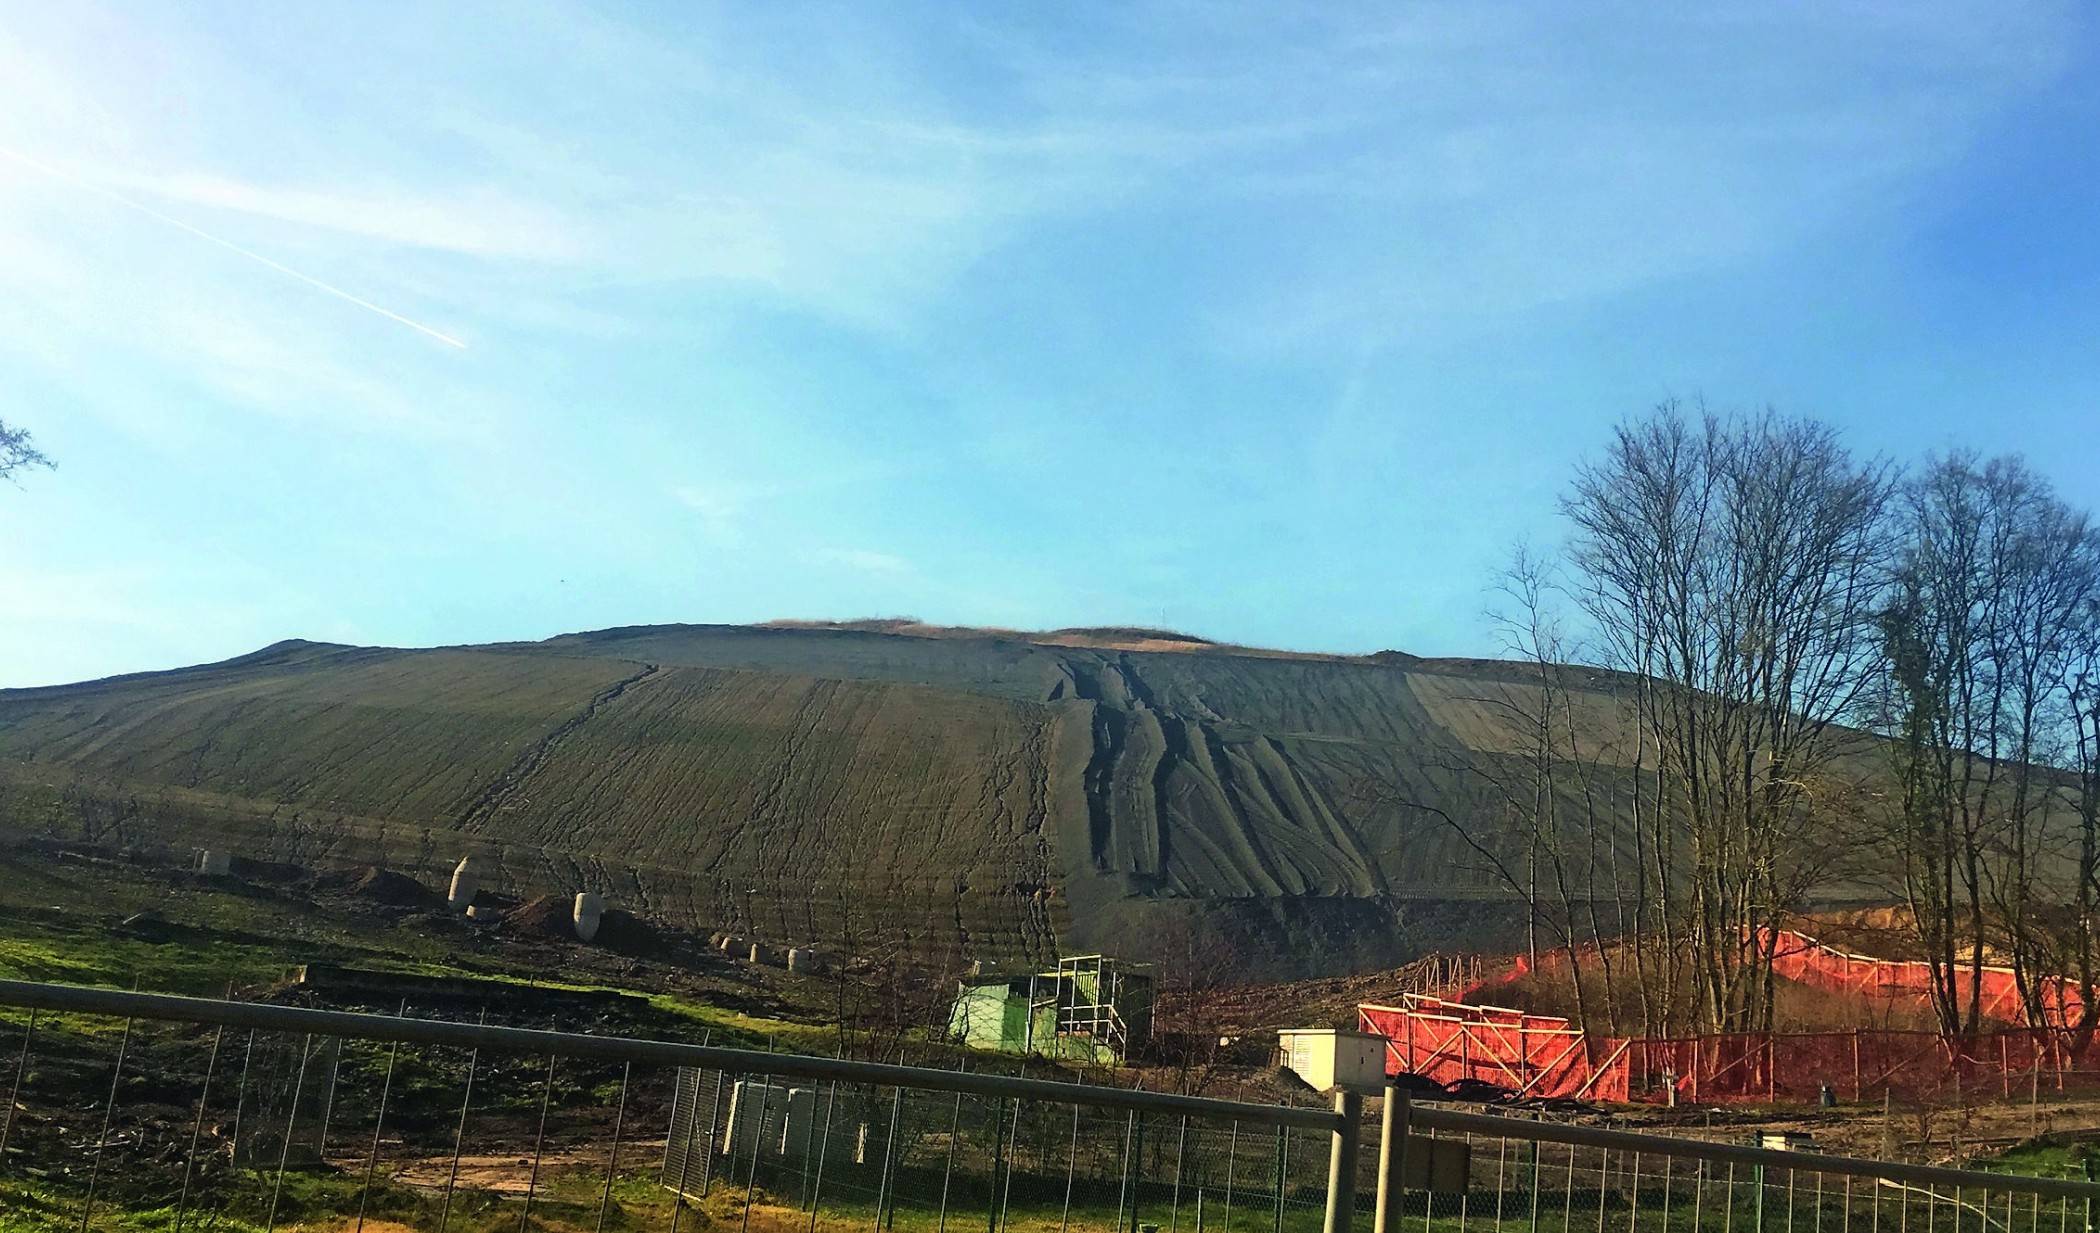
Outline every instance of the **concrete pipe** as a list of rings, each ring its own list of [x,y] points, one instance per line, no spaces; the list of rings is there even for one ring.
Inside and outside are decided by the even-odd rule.
[[[600,895],[590,892],[580,892],[575,896],[573,910],[573,921],[576,937],[585,942],[593,941],[598,932],[603,914],[603,903]]]
[[[464,912],[472,903],[481,886],[481,874],[479,864],[473,855],[464,856],[456,867],[451,880],[447,898],[448,905],[454,912]]]

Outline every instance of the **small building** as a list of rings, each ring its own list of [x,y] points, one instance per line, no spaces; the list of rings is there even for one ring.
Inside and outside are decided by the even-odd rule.
[[[1373,1094],[1383,1088],[1386,1078],[1385,1060],[1387,1041],[1382,1037],[1364,1032],[1330,1029],[1286,1029],[1278,1032],[1278,1063],[1319,1092],[1341,1089]]]
[[[1003,973],[987,965],[973,965],[972,974],[960,981],[949,1024],[950,1036],[974,1048],[1114,1064],[1150,1036],[1154,982],[1148,965],[1128,964],[1102,954],[1061,958],[1056,969]]]

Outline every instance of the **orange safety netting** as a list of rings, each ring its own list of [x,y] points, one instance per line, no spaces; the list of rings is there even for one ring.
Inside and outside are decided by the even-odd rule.
[[[1819,989],[1918,1005],[1931,1005],[1932,987],[1931,966],[1921,961],[1886,960],[1839,951],[1806,934],[1788,930],[1771,935],[1770,951],[1775,974]],[[1984,966],[1975,990],[1979,1016],[1999,1022],[2032,1026],[2064,1026],[2077,1022],[2083,1002],[2074,986],[2058,976],[2043,979],[2039,991],[2044,1024],[2031,1025],[2013,968]],[[1957,1007],[1966,1011],[1971,999],[1971,971],[1963,964],[1956,973],[1955,996]]]
[[[1632,1041],[1628,1056],[1635,1099],[1663,1100],[1669,1086],[1684,1100],[1804,1103],[1817,1100],[1826,1084],[1837,1098],[1857,1102],[1891,1096],[1908,1101],[1951,1101],[1958,1097],[2003,1097],[2040,1088],[2056,1091],[2100,1088],[2100,1059],[2070,1048],[2059,1033],[2032,1029],[2005,1029],[1952,1039],[1931,1031],[1861,1030],[1852,1031],[1727,1034],[1694,1038]]]
[[[1622,1101],[1630,1097],[1622,1055],[1600,1067],[1592,1058],[1588,1036],[1563,1018],[1534,1015],[1506,1008],[1477,1006],[1409,994],[1399,1006],[1359,1005],[1359,1029],[1386,1038],[1387,1074],[1415,1074],[1445,1085],[1467,1079],[1484,1082],[1527,1096],[1581,1098]]]
[[[1892,1096],[1909,1101],[1952,1100],[1960,1096],[2006,1096],[2045,1087],[2053,1091],[2100,1089],[2100,1052],[2073,1048],[2062,1033],[2036,1029],[2008,1029],[1952,1041],[1932,1032],[1867,1030],[1807,1033],[1743,1033],[1679,1039],[1613,1038],[1583,1032],[1562,1018],[1409,995],[1397,1006],[1365,1004],[1358,1008],[1359,1029],[1385,1038],[1388,1075],[1414,1074],[1445,1086],[1470,1079],[1528,1097],[1663,1103],[1672,1089],[1686,1101],[1812,1102],[1827,1084],[1837,1097],[1855,1102]]]

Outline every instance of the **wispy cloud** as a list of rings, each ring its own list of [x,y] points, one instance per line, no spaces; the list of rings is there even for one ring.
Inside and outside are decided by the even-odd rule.
[[[865,15],[745,24],[687,14],[677,34],[558,2],[522,8],[507,25],[506,58],[460,57],[467,18],[403,20],[385,82],[351,126],[298,130],[293,165],[273,168],[207,126],[244,126],[258,151],[291,137],[251,110],[279,86],[192,38],[168,42],[210,70],[186,125],[121,81],[71,89],[96,66],[21,44],[0,61],[43,63],[22,97],[43,137],[130,190],[271,226],[488,263],[445,279],[491,313],[534,312],[597,281],[720,283],[762,306],[810,312],[874,333],[905,333],[981,259],[1045,224],[1132,206],[1202,217],[1229,207],[1266,219],[1275,243],[1251,246],[1201,306],[1224,346],[1273,348],[1486,326],[1496,315],[1613,291],[1772,249],[1953,154],[2002,98],[2055,70],[2062,6],[1925,6],[1901,17],[1840,5],[1805,13],[1743,3],[1672,15],[1632,7],[1617,21],[1530,4],[1501,9],[1435,3],[1321,19],[1245,12],[1194,37],[1178,12],[1137,6],[1114,17],[1118,37],[1077,46],[1018,28],[968,27],[963,47],[1001,75],[971,108],[906,37]],[[287,101],[286,127],[310,120],[302,99]]]
[[[467,345],[459,339],[337,286],[210,232],[71,172],[0,146],[1,157],[87,193],[91,193],[242,258],[257,263],[333,297],[400,324],[456,349],[464,349]]]
[[[370,240],[484,258],[568,264],[588,255],[582,227],[555,211],[509,191],[486,185],[453,186],[431,191],[404,190],[376,191],[353,186],[304,187],[247,182],[212,174],[186,171],[157,175],[121,171],[97,178],[102,182],[166,200],[341,233]]]
[[[0,164],[0,359],[34,397],[34,428],[82,420],[181,467],[126,484],[173,508],[200,488],[290,474],[314,494],[333,483],[421,511],[436,491],[467,513],[392,532],[467,580],[510,545],[625,558],[662,589],[693,538],[711,548],[706,604],[938,602],[1009,623],[1081,622],[1208,586],[1201,565],[1223,543],[1303,571],[1313,564],[1288,538],[1310,511],[1359,532],[1433,479],[1431,434],[1455,457],[1474,442],[1435,387],[1483,383],[1494,362],[1460,357],[1397,393],[1386,360],[1521,349],[1530,326],[1672,283],[1724,286],[1732,269],[1782,270],[1809,241],[1899,231],[1990,126],[2058,78],[2089,19],[2065,0],[1780,6],[1746,0],[1689,6],[1442,3],[1192,11],[1175,3],[1064,8],[621,8],[548,0],[385,8],[294,6],[263,22],[234,11],[82,3],[16,6],[0,29],[0,142],[472,346],[452,350],[111,202]],[[261,544],[277,569],[316,570],[312,530],[342,516],[340,501],[318,496],[274,539],[267,518],[226,516],[196,533]],[[1321,535],[1338,575],[1377,573],[1347,536]],[[120,556],[137,548],[79,531],[77,548]],[[159,575],[125,583],[129,599],[173,585]],[[1075,536],[1096,536],[1104,551],[1062,553]]]

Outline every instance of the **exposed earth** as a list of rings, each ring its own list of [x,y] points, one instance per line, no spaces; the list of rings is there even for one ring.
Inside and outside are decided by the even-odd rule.
[[[695,930],[732,929],[780,943],[904,944],[947,962],[1103,951],[1192,967],[1227,965],[1239,979],[1284,979],[1385,969],[1434,950],[1515,950],[1517,912],[1453,827],[1479,824],[1498,806],[1485,784],[1523,748],[1507,707],[1526,693],[1521,666],[1491,662],[1292,654],[1222,646],[1162,631],[1119,629],[1024,634],[879,622],[855,625],[649,626],[566,635],[538,643],[403,650],[288,641],[224,663],[47,688],[0,691],[0,826],[8,836],[160,850],[173,862],[200,848],[316,871],[384,867],[438,888],[463,854],[486,857],[492,888],[517,898],[598,889],[610,904]],[[1573,705],[1607,759],[1627,721],[1611,673],[1586,673]],[[1607,774],[1600,801],[1607,839],[1630,794]]]

